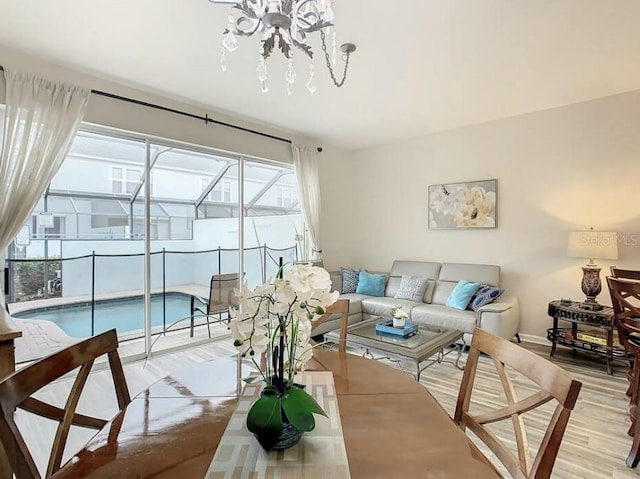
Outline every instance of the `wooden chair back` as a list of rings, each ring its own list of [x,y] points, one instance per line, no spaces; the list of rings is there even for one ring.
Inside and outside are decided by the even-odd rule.
[[[621,279],[608,276],[607,281],[610,292],[616,327],[617,327],[620,344],[627,350],[629,349],[628,340],[629,334],[634,333],[640,334],[640,281],[636,281],[631,279]]]
[[[531,478],[541,479],[550,477],[566,426],[577,399],[582,383],[573,379],[562,369],[538,355],[504,339],[480,329],[475,328],[467,362],[465,368],[455,411],[454,420],[464,431],[467,427],[485,443],[508,470],[512,477],[520,479]],[[470,401],[480,353],[487,354],[492,358],[504,389],[507,405],[485,413],[473,415],[469,411]],[[554,399],[558,402],[533,461],[531,459],[525,426],[522,415]],[[509,420],[513,423],[518,456],[485,426],[503,420]],[[506,367],[513,369],[533,381],[541,390],[523,399],[519,399],[508,373]]]
[[[14,373],[0,382],[0,439],[4,447],[15,475],[17,479],[39,479],[41,476],[22,436],[14,420],[14,410],[19,408],[59,423],[55,434],[48,465],[44,477],[49,478],[59,469],[70,429],[72,425],[99,430],[107,424],[106,420],[76,413],[77,404],[95,359],[107,354],[115,387],[116,396],[120,410],[124,409],[131,401],[122,366],[117,350],[118,344],[116,332],[114,329],[61,350]],[[63,409],[47,403],[31,396],[36,392],[53,381],[79,367],[80,368]]]
[[[640,270],[634,270],[618,268],[612,265],[610,269],[612,277],[618,278],[627,279],[638,281],[640,281]]]
[[[208,309],[207,314],[209,314],[228,311],[230,306],[237,306],[237,302],[235,298],[234,289],[239,288],[239,273],[229,273],[227,274],[216,274],[211,277]]]
[[[638,403],[640,395],[640,281],[632,279],[621,279],[608,276],[607,281],[611,297],[615,323],[618,333],[619,341],[633,361],[630,361],[630,368],[626,374],[629,381],[629,387],[626,392],[630,399],[629,413],[631,420],[631,426],[628,433],[634,436],[632,446],[625,463],[630,467],[636,467],[640,461],[640,436],[638,416]]]
[[[340,313],[341,315],[340,337],[338,347],[339,352],[346,352],[346,338],[348,322],[349,304],[349,299],[338,299],[336,302],[326,308],[325,313],[312,324],[312,333],[319,326],[330,318],[334,313]]]

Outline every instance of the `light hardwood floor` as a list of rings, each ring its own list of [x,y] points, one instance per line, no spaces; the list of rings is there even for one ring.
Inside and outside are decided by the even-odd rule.
[[[627,399],[624,393],[627,386],[623,365],[616,366],[613,376],[608,376],[602,364],[591,360],[591,356],[579,355],[574,357],[570,351],[559,348],[555,361],[584,384],[575,410],[571,417],[554,470],[554,478],[620,479],[640,477],[640,472],[626,467],[624,462],[632,441],[626,433],[629,422],[626,412]],[[184,351],[153,357],[145,363],[141,361],[125,364],[125,373],[133,396],[155,381],[176,370],[192,364],[234,353],[229,339],[223,339]],[[430,391],[449,413],[453,414],[462,372],[448,363],[434,365],[422,373],[421,383]],[[117,411],[108,371],[99,371],[92,374],[87,388],[78,408],[81,412],[101,413],[104,418]],[[56,424],[19,412],[17,418],[39,465],[44,467]],[[488,358],[481,358],[472,403],[479,409],[502,402],[502,389],[492,363]],[[531,445],[537,447],[546,424],[541,414],[551,409],[547,408],[525,415]],[[63,379],[43,390],[38,396],[61,404],[71,386],[71,379]],[[94,432],[79,429],[69,442],[67,457],[88,440]],[[521,397],[526,394],[528,383],[515,374],[514,382]],[[505,427],[495,432],[510,441],[514,434],[506,421]],[[549,348],[530,344],[523,345],[547,357]],[[419,454],[420,445],[416,443],[416,454]],[[411,366],[406,364],[407,371],[411,371]],[[488,452],[481,444],[483,451]]]

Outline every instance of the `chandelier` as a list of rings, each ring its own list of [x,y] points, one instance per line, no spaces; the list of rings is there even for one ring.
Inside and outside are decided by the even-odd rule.
[[[344,43],[339,48],[343,54],[344,68],[342,78],[338,81],[333,68],[336,64],[337,53],[334,23],[333,0],[243,0],[238,2],[225,0],[208,0],[213,3],[233,3],[233,8],[241,12],[237,19],[230,13],[228,23],[223,36],[222,46],[221,69],[226,72],[226,53],[235,51],[238,47],[238,36],[250,37],[257,34],[261,36],[258,63],[256,71],[263,94],[269,91],[266,59],[277,49],[289,60],[285,75],[288,95],[292,94],[292,88],[297,79],[293,61],[293,50],[300,50],[310,59],[307,87],[312,94],[317,90],[314,78],[315,68],[313,61],[313,50],[307,42],[307,34],[319,32],[326,65],[335,86],[341,87],[346,79],[350,56],[357,48],[351,43]],[[331,38],[330,49],[327,45],[327,37]]]

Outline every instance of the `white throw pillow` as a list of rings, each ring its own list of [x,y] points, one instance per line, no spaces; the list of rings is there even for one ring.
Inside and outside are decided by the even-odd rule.
[[[422,302],[423,298],[428,282],[428,278],[424,277],[406,275],[402,275],[400,285],[394,297],[397,299],[404,299],[418,302]]]

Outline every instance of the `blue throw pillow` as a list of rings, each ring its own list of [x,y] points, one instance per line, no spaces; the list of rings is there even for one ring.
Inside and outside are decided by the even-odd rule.
[[[476,311],[483,306],[491,303],[497,299],[505,290],[499,288],[487,285],[481,285],[471,300],[469,304],[469,309]]]
[[[480,287],[480,283],[473,283],[463,280],[459,281],[450,294],[446,302],[446,306],[462,310],[465,310],[472,297]]]
[[[386,279],[386,275],[382,274],[374,274],[363,271],[360,271],[356,293],[359,294],[382,297],[384,294]]]

